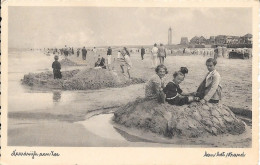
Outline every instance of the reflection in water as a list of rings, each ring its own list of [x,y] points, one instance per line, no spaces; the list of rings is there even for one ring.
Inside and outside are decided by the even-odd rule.
[[[53,91],[53,102],[59,102],[61,98],[61,91]]]

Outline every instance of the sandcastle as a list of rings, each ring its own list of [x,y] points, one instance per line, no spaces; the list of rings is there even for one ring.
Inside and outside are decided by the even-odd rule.
[[[74,90],[81,90],[96,89],[114,87],[122,87],[127,86],[133,84],[144,83],[145,81],[143,79],[139,78],[132,78],[130,79],[122,73],[121,72],[111,71],[106,69],[96,68],[92,68],[88,69],[78,70],[66,71],[62,72],[62,79],[55,79],[53,78],[53,74],[51,71],[40,73],[30,73],[24,76],[25,77],[21,80],[23,84],[31,87],[45,89],[53,89]]]
[[[211,135],[230,134],[234,135],[241,134],[245,131],[246,126],[244,122],[237,118],[233,113],[227,106],[220,104],[212,104],[202,105],[201,103],[195,102],[189,105],[179,106],[175,106],[167,104],[158,104],[156,100],[138,99],[134,102],[128,103],[128,104],[118,109],[114,114],[113,121],[117,124],[124,126],[126,128],[135,128],[141,130],[145,132],[149,132],[166,137],[174,138],[175,137],[184,137],[191,138],[200,137],[206,135]]]
[[[67,58],[63,59],[60,61],[61,66],[80,66],[83,64],[79,64],[75,62],[74,62]]]

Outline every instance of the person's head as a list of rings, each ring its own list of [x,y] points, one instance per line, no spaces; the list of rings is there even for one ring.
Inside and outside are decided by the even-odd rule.
[[[56,61],[60,58],[56,55],[54,57],[55,62]]]
[[[119,49],[118,52],[121,52]]]
[[[158,45],[155,43],[154,46],[155,47]]]
[[[166,66],[165,66],[162,64],[161,64],[157,66],[155,70],[156,74],[161,78],[163,78],[165,75],[166,74],[168,73]]]
[[[96,48],[95,46],[94,49]]]
[[[180,70],[174,73],[173,76],[174,80],[173,78],[174,83],[178,85],[179,84],[184,80],[185,76],[185,74],[189,73],[188,72],[188,69],[185,67],[181,67]]]
[[[160,42],[160,46],[163,46],[162,42],[161,44]]]
[[[215,65],[216,67],[217,61],[215,59],[211,58],[209,58],[208,60],[207,58],[206,65],[209,72],[210,72],[214,70],[215,70]]]

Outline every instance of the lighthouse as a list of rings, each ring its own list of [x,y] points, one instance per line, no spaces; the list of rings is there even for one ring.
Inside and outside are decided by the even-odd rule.
[[[171,26],[168,30],[168,45],[171,45],[172,43],[172,30]]]

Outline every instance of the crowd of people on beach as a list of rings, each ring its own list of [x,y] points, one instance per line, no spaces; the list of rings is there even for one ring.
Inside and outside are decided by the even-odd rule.
[[[185,104],[189,104],[195,101],[204,104],[208,102],[211,103],[218,103],[221,98],[221,86],[220,84],[221,78],[215,67],[217,63],[217,51],[214,52],[214,58],[209,58],[206,62],[206,66],[209,71],[200,85],[196,92],[190,93],[183,92],[179,85],[185,79],[185,75],[188,74],[188,68],[182,66],[179,71],[174,72],[172,81],[171,81],[166,84],[165,80],[165,76],[168,72],[167,68],[164,64],[164,60],[167,54],[165,47],[160,43],[158,47],[156,43],[151,50],[151,63],[155,70],[155,75],[151,77],[149,81],[145,84],[145,94],[146,98],[151,99],[156,99],[160,103],[166,102],[170,104],[180,106]],[[95,46],[92,51],[94,52],[94,57],[98,57],[93,67],[98,68],[113,70],[112,62],[116,62],[119,64],[122,73],[125,73],[125,68],[129,78],[131,79],[130,69],[132,68],[132,63],[130,58],[130,54],[129,50],[125,47],[117,50],[117,58],[112,61],[112,48],[108,46],[106,54],[107,59],[98,55]],[[61,69],[61,65],[58,61],[59,56],[55,54],[54,58],[55,60],[52,65],[54,77],[54,79],[62,79]],[[69,49],[66,45],[62,52],[66,58],[70,53],[73,54],[73,48]],[[86,60],[87,50],[84,46],[81,51],[82,51],[82,60]],[[141,60],[143,60],[145,52],[144,48],[142,46],[141,51]],[[79,49],[77,49],[77,57],[79,57]]]

